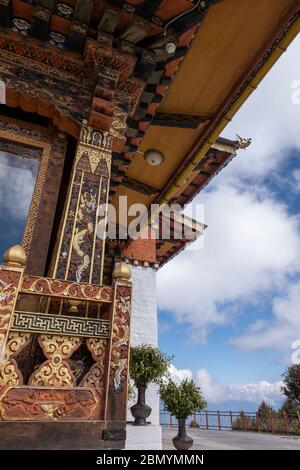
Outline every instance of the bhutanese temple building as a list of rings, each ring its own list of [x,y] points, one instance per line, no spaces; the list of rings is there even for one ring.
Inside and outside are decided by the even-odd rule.
[[[7,167],[7,180],[16,210],[25,214],[21,222],[13,225],[4,212],[0,214],[0,245],[4,255],[0,271],[0,449],[71,449],[158,448],[162,445],[159,421],[159,398],[152,386],[146,400],[152,408],[151,423],[147,429],[133,428],[127,404],[129,345],[147,344],[157,345],[156,272],[205,230],[204,222],[182,217],[180,209],[171,213],[169,236],[162,235],[165,216],[158,209],[168,205],[184,208],[234,157],[242,159],[242,151],[251,143],[247,136],[222,139],[222,131],[298,34],[300,27],[300,0],[0,0],[0,165]],[[135,238],[125,228],[134,216],[124,206],[124,200],[128,206],[158,207],[154,226],[149,227],[148,214],[139,221],[141,237]],[[116,217],[115,234],[103,236],[113,212]]]

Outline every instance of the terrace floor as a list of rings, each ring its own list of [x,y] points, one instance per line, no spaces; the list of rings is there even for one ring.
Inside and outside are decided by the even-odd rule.
[[[187,432],[194,440],[193,450],[263,450],[274,450],[278,449],[285,450],[300,450],[300,437],[295,437],[281,436],[269,434],[241,432],[210,430],[196,429],[188,428]],[[176,428],[163,427],[163,449],[174,449],[172,442],[172,438],[178,433]]]

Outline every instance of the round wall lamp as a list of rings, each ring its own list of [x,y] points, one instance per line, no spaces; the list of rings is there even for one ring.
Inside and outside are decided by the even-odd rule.
[[[165,47],[166,51],[169,55],[173,55],[175,53],[176,49],[177,46],[176,46],[175,42],[171,41],[167,41]]]
[[[164,155],[159,150],[155,149],[148,149],[144,154],[144,158],[147,163],[151,166],[158,166],[162,164],[164,160]]]

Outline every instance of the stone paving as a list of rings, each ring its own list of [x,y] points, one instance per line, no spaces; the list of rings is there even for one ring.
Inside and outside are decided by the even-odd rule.
[[[194,440],[193,450],[274,450],[278,449],[283,450],[300,450],[300,437],[293,437],[273,435],[269,434],[241,432],[192,429],[188,428],[188,433]],[[172,437],[176,436],[177,431],[176,428],[163,427],[163,449],[174,449],[172,442]]]

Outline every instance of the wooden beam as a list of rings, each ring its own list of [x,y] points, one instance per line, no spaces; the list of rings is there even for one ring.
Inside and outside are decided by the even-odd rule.
[[[146,50],[141,50],[138,54],[138,59],[134,70],[133,75],[139,78],[148,82],[150,76],[154,73],[156,65],[154,54],[150,51]]]
[[[120,16],[120,12],[119,9],[111,5],[107,4],[105,8],[104,12],[101,18],[98,26],[98,30],[108,33],[113,34],[115,30],[118,25]]]
[[[201,116],[187,115],[171,113],[158,113],[154,117],[151,123],[153,125],[158,126],[175,127],[179,128],[196,129],[198,128],[200,124],[207,122],[211,118],[208,116]]]
[[[157,0],[145,0],[144,4],[139,5],[135,6],[123,0],[107,0],[107,3],[117,8],[122,12],[145,19],[156,26],[163,28],[165,23],[159,17],[155,15],[155,12],[162,0],[159,1],[159,5]],[[150,3],[152,3],[152,7],[149,7]],[[147,4],[149,8],[147,12]],[[155,8],[155,4],[158,6]],[[152,14],[153,8],[154,10],[153,14]]]
[[[140,5],[136,7],[135,14],[141,17],[146,19],[150,19],[154,16],[156,11],[159,7],[163,0],[144,0],[144,2]]]
[[[200,24],[203,20],[207,13],[209,9],[213,4],[218,3],[223,0],[207,0],[203,2],[203,6],[200,5],[197,9],[194,9],[196,2],[196,0],[193,3],[183,16],[179,15],[174,17],[174,22],[172,22],[168,28],[168,32],[171,32],[177,36],[180,36],[192,28]],[[149,37],[142,41],[140,45],[141,47],[150,48],[159,40],[161,39],[161,34]],[[162,23],[163,29],[172,19],[171,17],[169,20]]]
[[[93,8],[93,0],[78,0],[75,7],[73,19],[70,29],[69,38],[69,51],[75,52],[82,53],[84,49],[85,44],[88,30],[88,26],[90,22],[91,17]]]
[[[31,23],[31,35],[35,38],[45,41],[47,40],[50,32],[50,27],[53,7],[54,5],[54,0],[49,1],[45,2],[40,1],[39,4],[34,6],[32,14]],[[41,5],[48,5],[46,7]]]
[[[93,7],[94,5],[93,0],[78,0],[76,4],[75,10],[74,13],[74,19],[84,24],[89,25],[91,18]]]
[[[179,36],[185,33],[185,32],[201,23],[206,14],[206,11],[197,9],[198,10],[194,10],[191,12],[187,12],[187,14],[181,17],[180,17],[176,20],[174,22],[171,26],[172,30]]]
[[[10,27],[11,22],[12,18],[12,0],[0,0],[0,26],[6,27]]]
[[[122,180],[121,185],[127,187],[132,190],[140,193],[147,196],[154,196],[158,194],[159,193],[159,189],[153,187],[146,184],[140,182],[134,179],[127,176],[125,176]]]
[[[136,44],[147,36],[150,30],[150,26],[149,22],[141,18],[135,17],[130,21],[129,21],[121,32],[120,34],[120,38],[134,44]]]
[[[211,6],[223,0],[205,0],[201,3],[197,9],[193,9],[193,6],[191,6],[191,11],[186,13],[186,15],[180,17],[172,23],[171,28],[176,34],[181,35],[190,29],[198,25],[202,22],[208,11]]]

